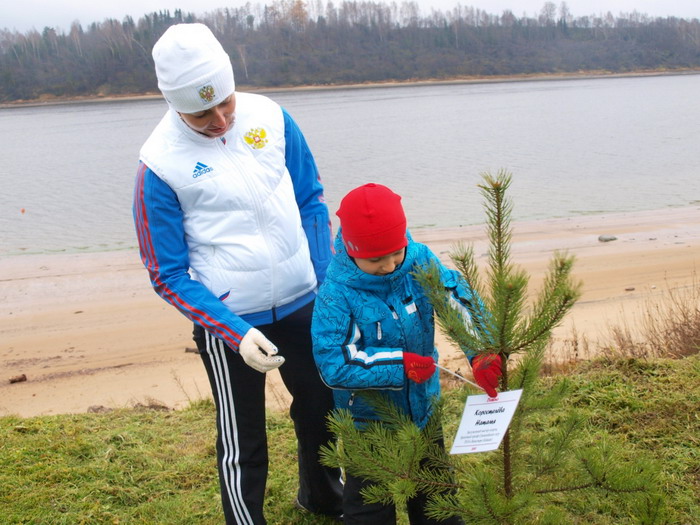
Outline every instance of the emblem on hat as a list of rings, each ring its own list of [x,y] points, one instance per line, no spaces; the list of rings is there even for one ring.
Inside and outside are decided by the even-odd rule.
[[[348,240],[344,240],[344,244],[346,245],[346,248],[353,252],[357,252],[360,251],[360,247],[356,244]]]
[[[207,85],[200,87],[198,91],[198,94],[202,101],[209,103],[213,101],[215,97],[215,92],[214,88],[212,84],[207,84]]]
[[[264,128],[253,128],[244,135],[245,142],[255,149],[262,149],[268,143],[268,139],[266,137],[267,134]]]

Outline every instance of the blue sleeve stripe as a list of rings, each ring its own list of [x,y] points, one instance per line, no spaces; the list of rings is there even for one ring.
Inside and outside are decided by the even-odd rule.
[[[140,248],[141,258],[149,273],[151,282],[155,290],[161,297],[179,310],[190,319],[204,327],[211,333],[217,337],[225,340],[234,348],[238,346],[242,336],[210,316],[205,312],[189,303],[174,291],[161,276],[160,267],[154,247],[145,196],[145,189],[147,174],[150,170],[145,164],[141,163],[138,170],[133,205],[136,230]]]

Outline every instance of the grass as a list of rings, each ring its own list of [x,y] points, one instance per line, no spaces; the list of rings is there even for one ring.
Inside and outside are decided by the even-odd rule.
[[[646,457],[656,462],[661,470],[661,488],[668,516],[666,523],[688,524],[700,524],[700,399],[700,355],[696,354],[682,359],[658,358],[621,358],[615,359],[603,358],[583,363],[567,377],[572,387],[570,395],[565,398],[565,405],[581,409],[589,420],[590,432],[594,435],[607,435],[621,443],[630,457]],[[596,523],[616,523],[601,516]],[[553,377],[545,382],[558,381]]]
[[[640,335],[635,336],[635,331],[626,325],[611,328],[611,340],[606,347],[609,354],[645,357],[651,355],[678,357],[694,354],[700,352],[700,285],[694,273],[692,284],[686,288],[673,288],[669,286],[661,297],[646,302],[644,310],[638,322]]]
[[[47,416],[30,418],[0,417],[0,523],[41,525],[78,524],[221,524],[222,518],[215,462],[215,411],[212,401],[200,399],[181,411],[170,411],[158,405],[93,414]],[[541,381],[540,388],[547,390],[565,377],[572,387],[566,402],[588,416],[591,436],[607,436],[623,444],[627,454],[634,456],[644,455],[660,465],[660,480],[666,511],[665,523],[685,525],[700,524],[700,378],[698,286],[691,293],[670,295],[666,303],[650,305],[647,310],[647,332],[642,342],[633,339],[628,330],[614,331],[611,342],[602,345],[595,359],[571,360]],[[323,524],[332,522],[299,511],[292,505],[297,489],[294,429],[285,413],[270,413],[268,419],[270,459],[266,513],[269,524]],[[587,495],[574,493],[560,504],[577,511],[582,524],[605,525],[628,523],[613,507],[606,513],[587,513]],[[445,392],[444,428],[449,441],[456,431],[467,390],[451,389]]]
[[[0,510],[3,524],[221,524],[221,515],[215,463],[214,408],[210,401],[199,401],[180,411],[167,411],[144,408],[119,410],[102,414],[61,415],[30,418],[0,417]],[[603,431],[623,442],[631,454],[646,454],[660,463],[669,523],[686,524],[699,523],[700,465],[700,355],[679,359],[657,358],[601,359],[582,363],[566,377],[574,385],[566,402],[587,412],[594,431]],[[285,414],[269,414],[269,435],[271,462],[266,512],[270,524],[319,524],[324,520],[301,513],[292,506],[297,486],[293,427]],[[447,392],[446,433],[453,436],[466,392],[455,389]],[[613,524],[606,516],[587,516],[587,524]],[[585,495],[576,495],[566,506],[585,508]],[[543,389],[562,378],[554,376],[543,379]]]
[[[62,415],[28,418],[0,417],[0,521],[4,524],[170,524],[221,524],[222,517],[215,461],[215,411],[212,401],[199,401],[180,411],[165,411],[151,408],[125,409],[99,414]],[[321,519],[303,514],[293,506],[296,489],[296,469],[293,427],[284,415],[272,413],[269,419],[269,437],[271,448],[271,476],[268,484],[267,513],[270,523],[289,524],[324,523]]]

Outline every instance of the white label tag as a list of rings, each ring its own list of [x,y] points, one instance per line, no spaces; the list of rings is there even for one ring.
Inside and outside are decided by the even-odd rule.
[[[498,448],[511,421],[520,399],[522,393],[522,389],[505,392],[500,392],[496,398],[489,398],[487,394],[468,396],[461,420],[450,454],[456,454],[473,453],[494,450]]]

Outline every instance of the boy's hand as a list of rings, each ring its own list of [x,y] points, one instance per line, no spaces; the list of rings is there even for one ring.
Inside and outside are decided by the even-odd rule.
[[[496,354],[482,354],[474,357],[471,362],[472,370],[474,378],[477,384],[486,391],[487,395],[492,398],[498,397],[496,389],[499,379],[502,374],[501,365],[502,361],[500,355]]]
[[[239,353],[247,365],[260,372],[265,373],[282,365],[285,361],[284,357],[276,355],[278,351],[276,346],[271,342],[257,329],[251,328],[245,335],[241,341],[239,347]]]
[[[404,370],[406,377],[416,383],[423,383],[429,379],[434,373],[436,369],[435,363],[432,357],[422,356],[418,354],[410,352],[403,352]]]

